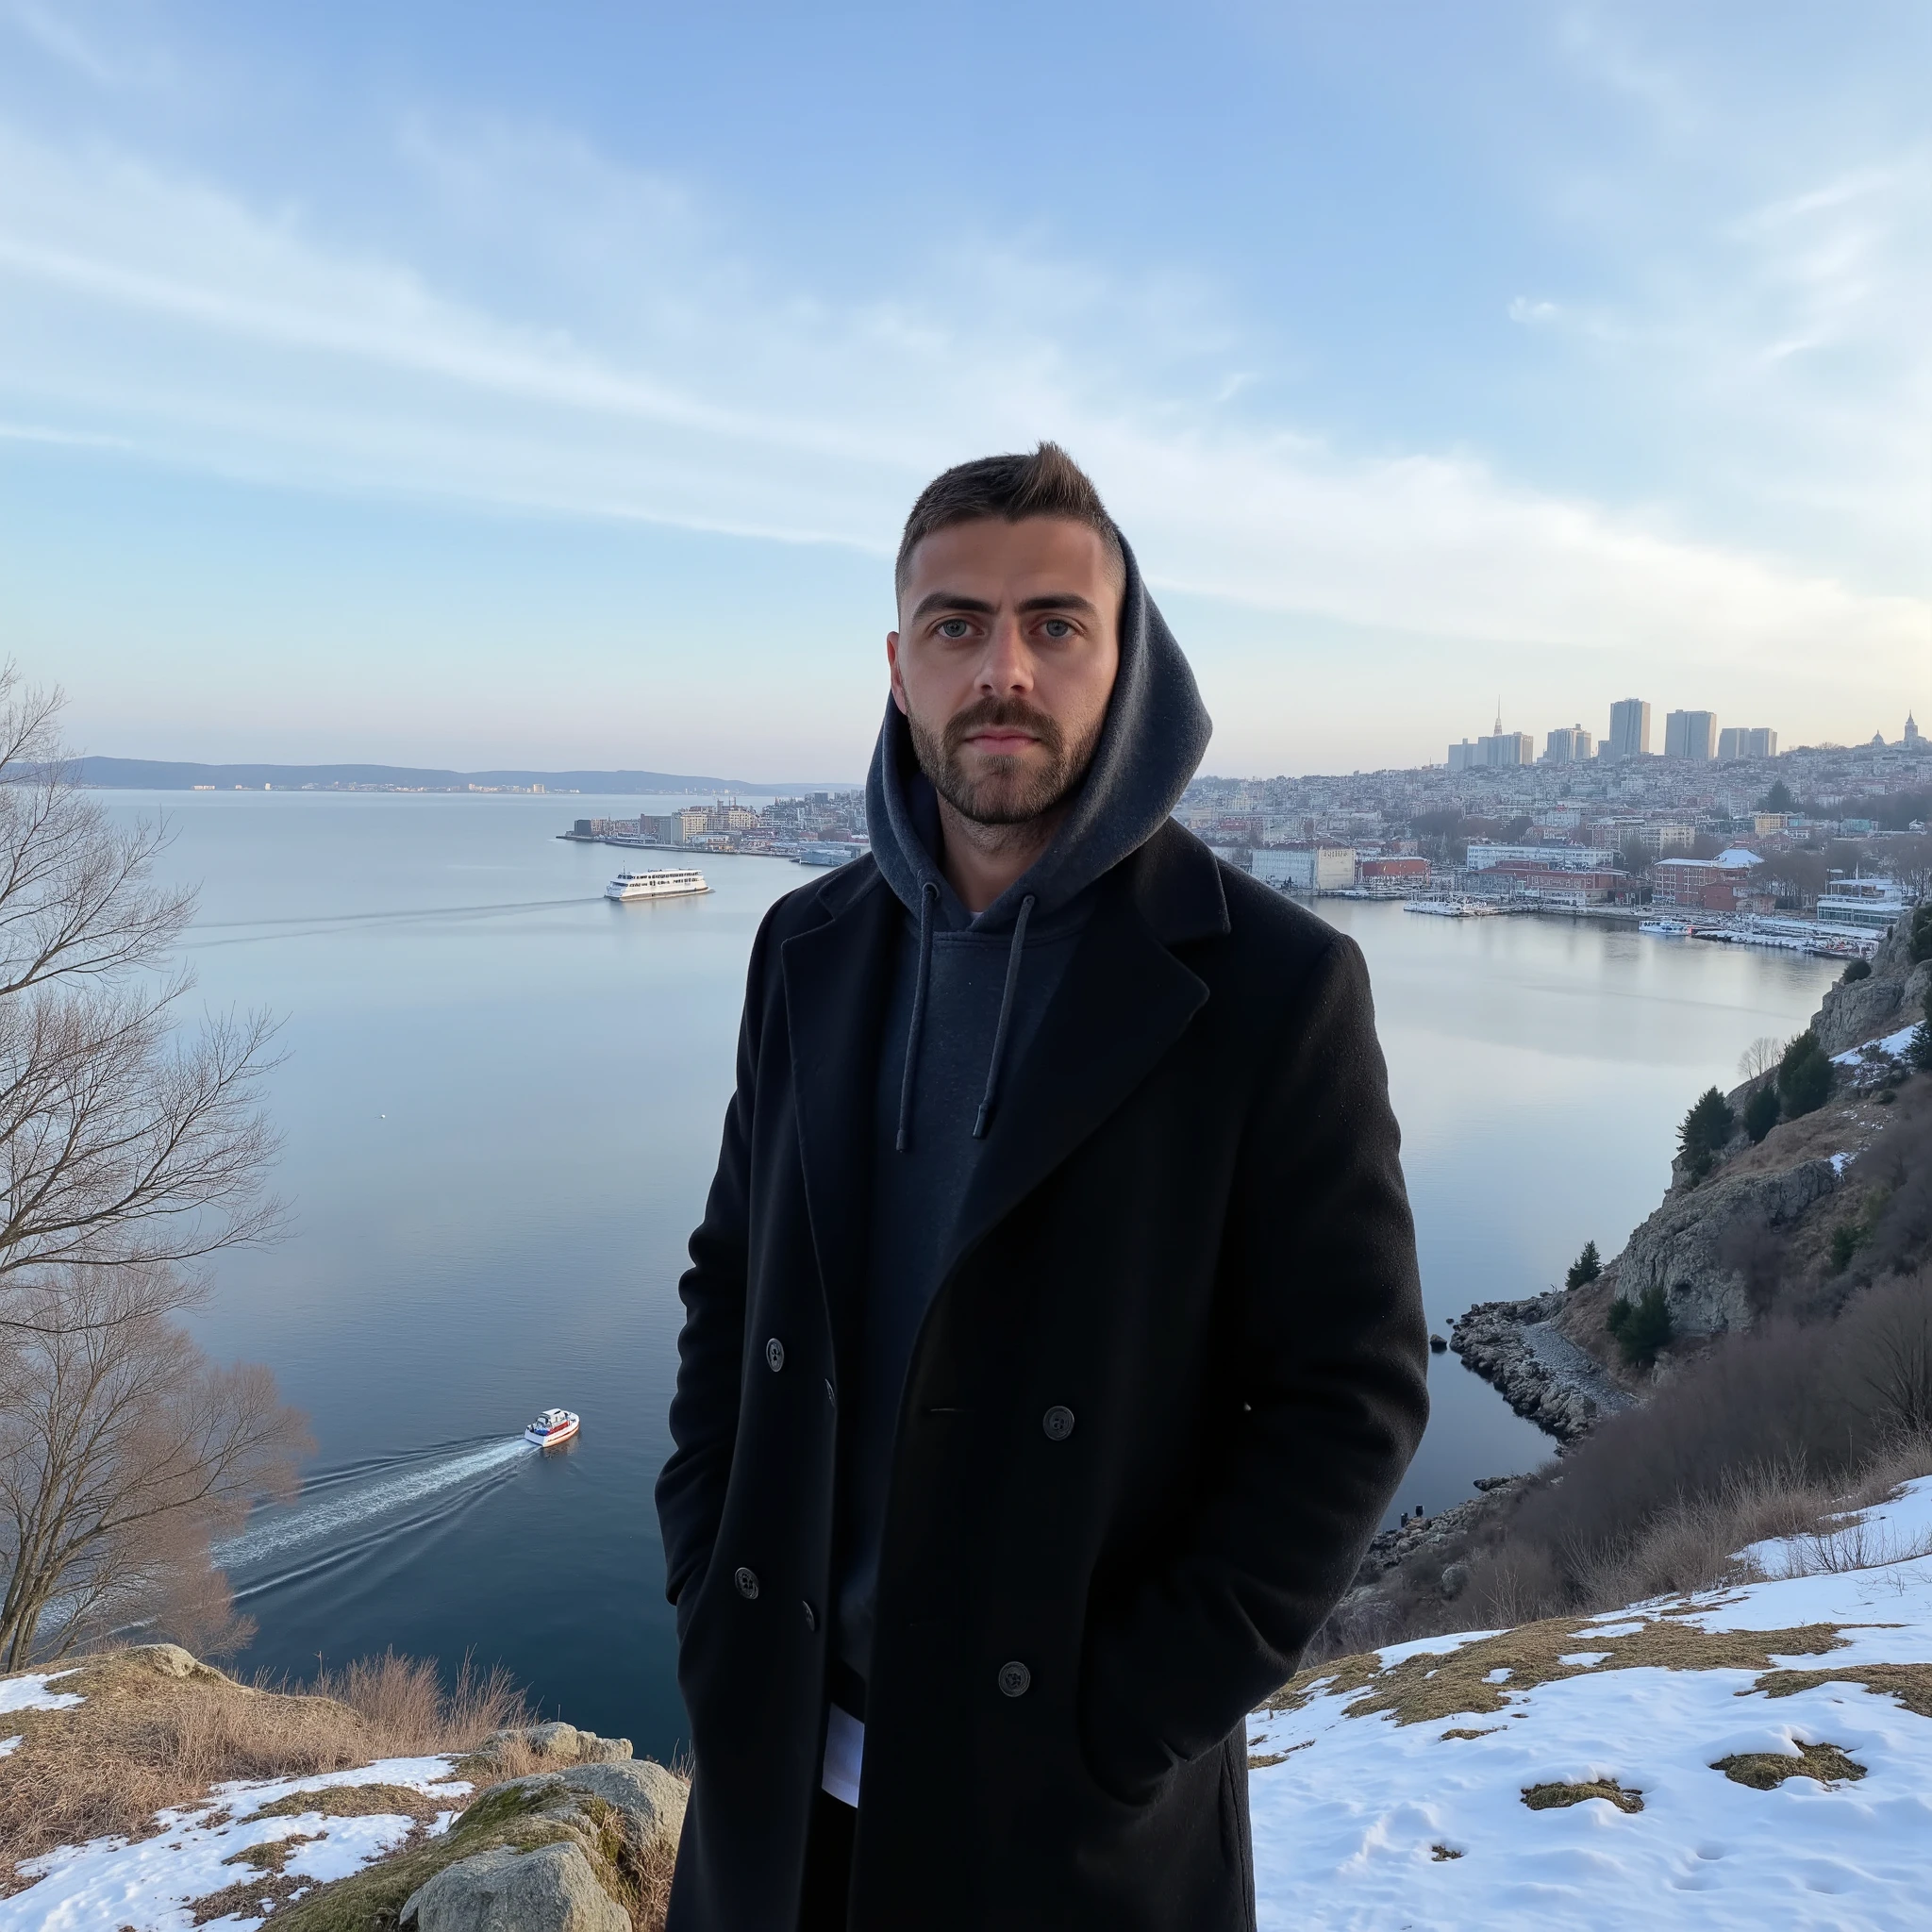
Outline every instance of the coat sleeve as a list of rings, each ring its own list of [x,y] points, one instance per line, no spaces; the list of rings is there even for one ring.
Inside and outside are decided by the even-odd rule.
[[[735,1091],[727,1108],[719,1159],[702,1220],[689,1241],[691,1265],[679,1279],[679,1294],[686,1312],[678,1341],[679,1365],[669,1421],[674,1448],[655,1488],[665,1557],[666,1595],[675,1604],[691,1579],[702,1577],[719,1531],[736,1441],[741,1391],[749,1238],[750,1163],[766,968],[774,914],[767,914],[753,948],[738,1044]]]
[[[1233,1374],[1222,1427],[1184,1528],[1148,1574],[1099,1614],[1089,1641],[1081,1720],[1091,1765],[1101,1781],[1130,1800],[1150,1797],[1173,1767],[1214,1748],[1293,1672],[1302,1649],[1346,1589],[1420,1440],[1427,1415],[1427,1339],[1410,1216],[1364,962],[1353,941],[1337,937],[1291,1001],[1245,1125],[1220,1271]]]

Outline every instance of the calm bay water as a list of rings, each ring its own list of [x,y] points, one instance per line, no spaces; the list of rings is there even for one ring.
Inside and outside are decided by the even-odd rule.
[[[320,1450],[298,1505],[258,1516],[225,1557],[259,1634],[242,1664],[300,1673],[384,1648],[508,1664],[543,1707],[664,1756],[683,1733],[651,1488],[665,1455],[685,1239],[702,1208],[730,1081],[744,961],[763,910],[806,875],[783,861],[722,857],[707,864],[708,897],[624,908],[600,896],[622,854],[556,840],[573,816],[638,812],[638,799],[108,793],[116,816],[165,810],[176,833],[162,870],[203,888],[187,956],[208,1007],[268,1007],[287,1018],[269,1105],[286,1143],[276,1184],[294,1208],[294,1237],[274,1249],[222,1257],[197,1336],[219,1357],[266,1361],[312,1421]],[[1824,961],[1654,940],[1577,921],[1419,919],[1393,907],[1326,901],[1322,913],[1355,935],[1370,959],[1415,1204],[1430,1321],[1439,1330],[1474,1300],[1531,1293],[1557,1279],[1587,1237],[1609,1256],[1661,1194],[1676,1120],[1702,1088],[1729,1082],[1749,1041],[1800,1027],[1836,970]],[[1473,1477],[1532,1467],[1552,1446],[1451,1357],[1432,1357],[1432,1427],[1397,1503],[1433,1511],[1467,1497]],[[517,1440],[527,1416],[554,1403],[585,1415],[579,1442],[545,1456]]]

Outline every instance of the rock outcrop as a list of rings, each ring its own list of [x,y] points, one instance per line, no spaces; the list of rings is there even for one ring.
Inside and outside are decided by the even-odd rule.
[[[1882,941],[1872,960],[1869,977],[1848,982],[1841,980],[1827,990],[1812,1026],[1825,1053],[1832,1056],[1916,1022],[1923,1016],[1927,987],[1932,984],[1932,961],[1914,965],[1911,959],[1908,923],[1903,923]]]
[[[629,1932],[646,1895],[668,1870],[682,1826],[688,1790],[681,1780],[654,1761],[625,1758],[533,1774],[491,1787],[478,1795],[451,1830],[448,1848],[462,1854],[466,1840],[478,1848],[449,1859],[409,1893],[397,1913],[397,1924],[430,1932]]]
[[[1744,1243],[1762,1231],[1785,1228],[1841,1185],[1840,1165],[1823,1157],[1808,1158],[1783,1172],[1719,1173],[1690,1191],[1673,1194],[1635,1230],[1614,1265],[1616,1291],[1634,1303],[1654,1286],[1663,1290],[1675,1335],[1696,1338],[1749,1326],[1756,1313],[1738,1257]]]
[[[575,1842],[558,1841],[523,1853],[507,1847],[485,1852],[445,1868],[406,1902],[402,1924],[415,1923],[420,1932],[633,1932],[630,1915],[604,1888],[589,1857]]]
[[[1430,1517],[1411,1517],[1374,1537],[1357,1571],[1351,1591],[1361,1591],[1412,1558],[1458,1544],[1485,1517],[1505,1507],[1508,1499],[1534,1479],[1527,1474],[1476,1479],[1478,1495]],[[1454,1599],[1466,1580],[1466,1569],[1454,1577],[1445,1569],[1441,1587],[1445,1597]]]
[[[1476,1304],[1452,1325],[1451,1346],[1470,1367],[1493,1384],[1517,1412],[1565,1443],[1588,1432],[1602,1416],[1632,1406],[1634,1398],[1614,1384],[1602,1368],[1556,1325],[1566,1301],[1562,1290],[1524,1300]]]
[[[475,1757],[501,1761],[520,1749],[537,1759],[563,1766],[589,1763],[610,1763],[632,1760],[634,1748],[629,1739],[608,1739],[559,1721],[503,1729],[494,1733],[476,1748]]]

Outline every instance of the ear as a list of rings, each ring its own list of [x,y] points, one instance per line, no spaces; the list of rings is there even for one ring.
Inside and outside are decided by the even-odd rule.
[[[909,708],[898,658],[899,634],[895,631],[887,634],[886,644],[891,697],[902,715],[909,715]]]

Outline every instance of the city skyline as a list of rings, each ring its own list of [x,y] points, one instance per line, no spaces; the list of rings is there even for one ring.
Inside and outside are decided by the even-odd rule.
[[[1305,8],[1176,12],[983,5],[939,17],[861,7],[829,20],[763,5],[677,15],[592,4],[571,21],[427,5],[245,14],[193,0],[0,0],[0,605],[24,672],[68,687],[80,747],[113,756],[858,772],[883,706],[891,547],[912,492],[944,463],[1054,435],[1093,471],[1198,672],[1223,769],[1305,771],[1435,758],[1463,691],[1507,690],[1519,716],[1597,727],[1590,692],[1695,684],[1724,716],[1793,720],[1836,740],[1930,703],[1924,313],[1932,189],[1914,80],[1932,46],[1924,10],[1876,4],[1862,23],[1646,3],[1378,19]]]

